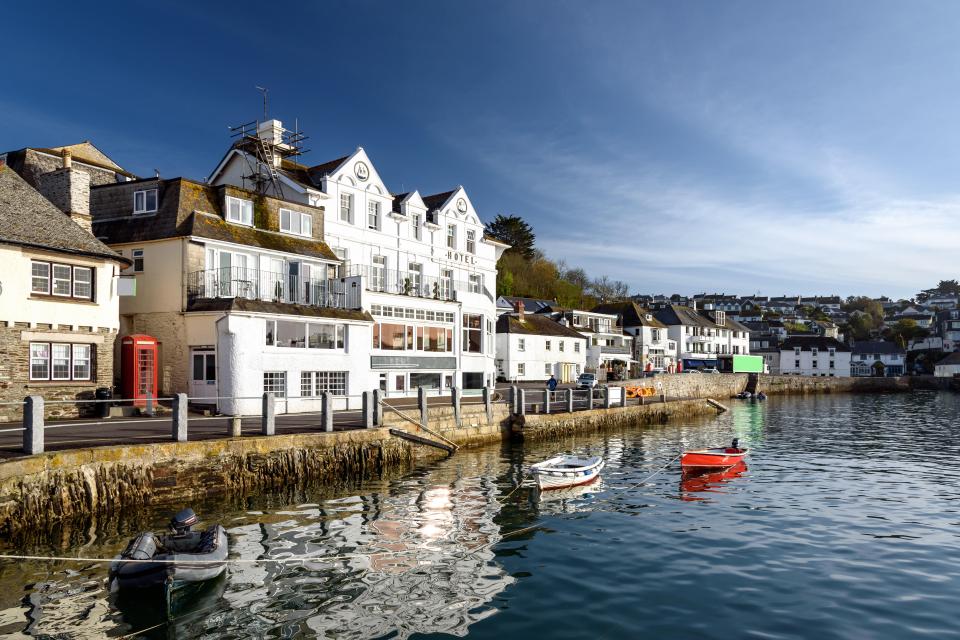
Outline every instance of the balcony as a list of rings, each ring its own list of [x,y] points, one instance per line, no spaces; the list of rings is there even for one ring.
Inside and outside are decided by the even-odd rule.
[[[630,348],[625,346],[609,346],[602,345],[600,348],[600,353],[603,354],[628,355],[632,353]]]
[[[239,267],[202,270],[189,273],[187,279],[188,308],[191,302],[199,299],[238,298],[268,302],[295,304],[327,308],[360,309],[360,293],[340,279],[328,280],[305,278],[287,273],[268,272]]]
[[[382,269],[361,265],[354,265],[350,270],[350,276],[361,276],[364,288],[368,291],[387,293],[444,301],[452,301],[457,299],[457,293],[472,293],[484,295],[492,302],[495,300],[491,293],[480,283],[459,281],[443,278],[423,276],[413,272]]]

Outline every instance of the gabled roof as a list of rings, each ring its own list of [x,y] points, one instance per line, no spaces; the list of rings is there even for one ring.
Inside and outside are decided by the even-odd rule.
[[[549,300],[537,299],[524,297],[500,296],[499,298],[506,302],[511,308],[516,308],[517,302],[523,301],[526,313],[535,313],[548,308],[556,302]]]
[[[942,365],[960,365],[960,351],[951,353],[936,363],[937,366]]]
[[[791,351],[798,347],[802,350],[809,350],[813,348],[817,348],[821,350],[826,350],[833,348],[839,352],[849,352],[852,350],[847,345],[833,338],[815,335],[794,335],[787,338],[781,345],[781,350],[786,351]]]
[[[457,189],[453,189],[448,191],[436,194],[423,196],[422,198],[429,212],[433,212],[443,207],[450,199]]]
[[[654,315],[659,321],[668,326],[676,326],[680,325],[691,326],[698,326],[710,328],[720,328],[717,324],[702,315],[695,310],[689,307],[678,305],[668,305],[654,312]]]
[[[625,328],[643,326],[655,328],[666,328],[666,325],[657,319],[649,310],[642,308],[634,302],[628,302],[609,303],[599,304],[592,309],[592,312],[617,315],[619,317],[621,326]],[[649,314],[650,319],[646,319]]]
[[[895,343],[888,341],[858,341],[854,343],[852,351],[855,354],[901,354],[905,353],[904,349]]]
[[[33,188],[11,168],[0,163],[0,243],[50,250],[64,253],[109,259],[130,265],[129,260],[119,255],[74,221]]]
[[[337,170],[350,158],[352,154],[348,154],[339,158],[309,167],[308,171],[310,176],[319,187],[319,182],[325,177],[333,173]]]
[[[523,322],[514,314],[504,314],[498,319],[496,327],[497,333],[510,334],[538,335],[586,339],[581,333],[563,325],[542,314],[525,313]]]
[[[64,150],[68,150],[73,159],[79,162],[118,173],[127,177],[135,178],[135,175],[125,170],[89,141],[84,141],[74,144],[48,148],[38,147],[30,147],[8,152],[12,156],[21,156],[28,150],[60,157]]]

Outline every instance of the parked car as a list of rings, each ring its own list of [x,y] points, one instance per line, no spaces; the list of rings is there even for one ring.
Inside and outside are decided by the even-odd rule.
[[[710,368],[706,368],[702,371],[703,373],[712,374],[719,374],[720,372],[717,368],[711,367]]]
[[[598,385],[598,381],[596,375],[592,373],[581,373],[577,379],[577,388],[582,389],[593,389]]]
[[[681,372],[684,374],[701,374],[701,371],[698,369],[685,369]]]

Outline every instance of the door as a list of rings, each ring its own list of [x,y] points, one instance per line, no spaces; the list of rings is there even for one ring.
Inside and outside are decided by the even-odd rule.
[[[210,348],[192,348],[191,353],[191,380],[189,393],[190,401],[199,404],[216,404],[217,391],[216,370],[216,359],[214,350]]]

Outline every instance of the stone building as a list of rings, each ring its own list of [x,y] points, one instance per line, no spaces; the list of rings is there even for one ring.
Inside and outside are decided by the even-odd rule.
[[[67,216],[12,169],[0,162],[0,264],[4,265],[0,280],[0,402],[21,401],[26,395],[39,395],[48,400],[93,399],[96,388],[113,386],[113,352],[119,326],[119,274],[130,263],[88,232],[89,210],[81,196],[89,182],[89,176],[62,157],[60,166],[33,176],[40,187],[50,189],[55,200],[70,203]],[[93,405],[53,404],[47,406],[49,415],[76,415],[92,409]],[[0,420],[20,419],[19,407],[0,405]]]

